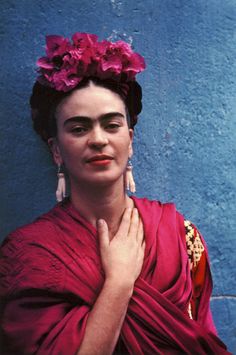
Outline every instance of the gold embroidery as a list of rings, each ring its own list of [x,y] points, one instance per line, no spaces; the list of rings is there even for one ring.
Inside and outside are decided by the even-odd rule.
[[[190,221],[186,220],[185,219],[184,224],[186,231],[186,239],[187,251],[189,259],[190,265],[190,267],[191,271],[193,267],[195,268],[200,260],[202,255],[204,251],[204,247],[198,232],[194,227]]]

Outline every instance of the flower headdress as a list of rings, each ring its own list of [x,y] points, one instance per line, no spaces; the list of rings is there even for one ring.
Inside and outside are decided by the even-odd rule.
[[[145,66],[144,58],[139,54],[134,52],[129,44],[120,40],[114,43],[106,40],[99,42],[97,36],[93,34],[81,33],[77,32],[72,37],[72,41],[64,37],[54,35],[46,36],[46,56],[39,58],[37,62],[39,75],[38,80],[42,85],[50,87],[58,91],[68,92],[74,88],[86,77],[97,77],[100,79],[112,79],[121,82],[127,82],[134,81],[136,74],[144,70]]]

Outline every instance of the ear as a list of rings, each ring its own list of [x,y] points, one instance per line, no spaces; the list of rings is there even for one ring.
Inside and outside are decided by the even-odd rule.
[[[130,142],[129,147],[129,158],[131,158],[133,154],[133,141],[134,133],[133,129],[129,129]]]
[[[60,150],[56,136],[48,139],[48,145],[50,149],[53,156],[54,161],[57,166],[63,164],[63,161],[61,155]]]

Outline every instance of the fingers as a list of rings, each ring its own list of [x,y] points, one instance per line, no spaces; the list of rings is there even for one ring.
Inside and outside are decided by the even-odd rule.
[[[105,220],[101,219],[100,218],[97,222],[97,227],[98,235],[99,239],[100,247],[103,248],[107,247],[109,244],[109,232],[107,224]]]
[[[139,220],[140,220],[137,208],[134,208],[132,212],[131,220],[130,222],[129,235],[132,237],[137,237],[138,230],[139,226]]]
[[[116,237],[124,237],[124,238],[128,236],[132,237],[136,237],[136,238],[140,243],[141,244],[143,240],[143,233],[144,235],[142,221],[139,215],[137,208],[127,208],[124,213],[122,219],[119,229],[116,235]]]
[[[115,236],[117,238],[128,238],[126,237],[136,238],[137,242],[141,245],[143,244],[144,238],[143,224],[138,212],[137,208],[127,208],[124,213],[118,230]],[[99,239],[101,247],[103,247],[108,246],[110,242],[108,226],[104,219],[99,219],[97,222],[97,227]]]
[[[137,240],[140,244],[144,243],[144,235],[143,224],[141,218],[139,220],[139,224],[137,234]]]
[[[126,237],[128,234],[130,227],[131,217],[132,213],[132,209],[130,208],[126,208],[121,221],[118,231],[116,235],[116,237]]]

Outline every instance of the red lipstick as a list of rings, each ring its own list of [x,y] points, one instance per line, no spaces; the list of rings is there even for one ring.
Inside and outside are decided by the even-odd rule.
[[[111,162],[111,160],[93,160],[95,161],[91,161],[90,164],[97,166],[105,166],[110,164]]]
[[[110,164],[113,159],[114,158],[108,155],[101,154],[93,156],[88,159],[87,160],[86,162],[93,165],[98,166],[105,166]]]

